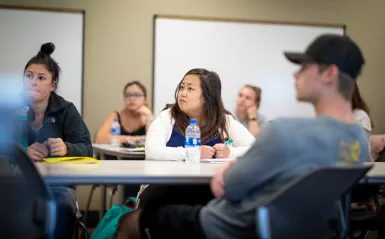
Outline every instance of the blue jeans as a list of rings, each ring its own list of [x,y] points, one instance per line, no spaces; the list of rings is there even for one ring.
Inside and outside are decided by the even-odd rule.
[[[56,224],[54,236],[55,239],[72,239],[74,235],[77,222],[77,209],[76,192],[72,188],[64,187],[50,187],[53,196],[56,203],[57,210],[56,217]]]

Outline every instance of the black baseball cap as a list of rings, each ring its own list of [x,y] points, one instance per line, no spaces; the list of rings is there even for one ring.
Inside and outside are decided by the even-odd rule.
[[[357,44],[351,40],[348,36],[343,36],[331,34],[326,34],[318,37],[310,44],[304,53],[286,52],[284,54],[288,60],[296,64],[311,63],[317,63],[329,65],[336,65],[340,71],[350,76],[351,78],[356,79],[360,73],[365,61],[361,51]]]

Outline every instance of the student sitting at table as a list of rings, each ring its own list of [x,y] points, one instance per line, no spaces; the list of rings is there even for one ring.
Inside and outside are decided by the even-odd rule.
[[[35,161],[42,161],[43,158],[49,156],[88,156],[92,157],[92,146],[88,129],[73,103],[67,101],[62,97],[55,93],[58,86],[59,80],[60,69],[58,65],[50,55],[55,49],[54,44],[50,43],[43,44],[41,49],[37,55],[30,59],[25,68],[24,73],[24,87],[26,95],[30,108],[28,112],[28,121],[30,126],[28,132],[28,155]]]
[[[210,239],[219,238],[223,239],[256,238],[256,209],[261,203],[275,194],[289,183],[310,170],[325,167],[331,167],[339,164],[352,165],[359,165],[364,162],[368,151],[368,140],[363,130],[355,124],[354,118],[351,106],[351,98],[354,88],[354,83],[358,76],[364,63],[364,59],[358,46],[346,36],[332,35],[321,35],[308,48],[305,53],[286,53],[286,57],[294,63],[301,64],[300,69],[294,74],[297,99],[314,105],[318,117],[312,118],[297,118],[276,120],[268,125],[256,138],[254,145],[244,156],[219,167],[211,182],[212,191],[216,197],[206,205],[171,205],[167,203],[146,209],[139,209],[121,216],[115,239],[181,238],[186,239]],[[332,208],[325,208],[325,216],[332,216]],[[282,220],[274,223],[287,223],[287,217]]]
[[[157,160],[168,160],[181,161],[185,159],[185,131],[190,119],[196,119],[201,132],[201,159],[220,158],[234,158],[242,156],[250,147],[254,141],[254,137],[230,114],[225,109],[222,101],[221,92],[221,82],[219,76],[214,72],[209,71],[205,69],[192,69],[186,73],[176,89],[176,103],[169,109],[162,111],[152,124],[147,135],[145,148],[146,154],[146,159]],[[210,188],[206,185],[191,186],[165,185],[151,185],[147,187],[142,186],[140,193],[140,208],[146,208],[165,201],[177,203],[196,204],[202,204],[206,203],[213,198]],[[223,144],[229,139],[233,140],[232,144],[228,145]]]
[[[59,82],[60,68],[55,60],[50,56],[56,47],[51,43],[47,43],[42,45],[40,50],[37,55],[31,58],[26,65],[24,71],[24,81],[23,79],[25,97],[29,105],[28,118],[28,154],[31,159],[38,162],[47,157],[74,156],[88,156],[92,157],[92,146],[89,131],[73,103],[67,101],[62,97],[55,93]],[[58,208],[55,234],[54,238],[72,238],[75,229],[76,221],[76,213],[77,207],[74,189],[63,187],[51,187],[52,193],[57,203]]]
[[[262,88],[250,85],[245,85],[239,92],[237,97],[236,114],[237,119],[249,130],[252,135],[256,136],[260,131],[268,122],[265,116],[258,111],[261,102],[261,98]]]
[[[157,160],[184,160],[185,156],[184,143],[185,145],[185,131],[188,125],[190,119],[196,119],[201,132],[201,159],[218,158],[233,158],[241,156],[247,151],[254,141],[253,136],[230,114],[225,110],[221,96],[221,82],[219,77],[216,73],[203,69],[192,69],[186,73],[184,77],[178,85],[175,96],[176,103],[169,109],[162,111],[159,115],[153,122],[147,134],[145,147],[146,153],[146,159]],[[223,145],[229,139],[233,140],[232,144],[228,146]]]
[[[372,119],[371,121],[370,117],[369,108],[366,103],[361,96],[358,86],[356,82],[355,88],[352,99],[352,105],[354,116],[356,121],[367,133],[370,138],[369,142],[370,146],[369,161],[375,161],[378,157],[380,152],[384,149],[385,145],[385,134],[377,135],[371,135],[373,127]]]
[[[137,81],[133,81],[126,84],[123,91],[124,103],[124,107],[109,114],[102,126],[99,130],[96,137],[96,143],[101,144],[109,144],[111,135],[111,126],[114,119],[117,119],[121,127],[120,143],[137,143],[143,141],[147,130],[153,119],[153,115],[150,109],[146,106],[147,96],[146,89],[144,85]]]

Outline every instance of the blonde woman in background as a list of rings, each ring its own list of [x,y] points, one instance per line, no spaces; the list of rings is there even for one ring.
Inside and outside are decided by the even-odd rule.
[[[258,87],[250,85],[245,85],[239,92],[237,98],[236,112],[236,116],[242,125],[248,129],[250,133],[254,136],[258,135],[260,131],[268,122],[265,116],[261,114],[258,110],[260,106],[262,89]]]

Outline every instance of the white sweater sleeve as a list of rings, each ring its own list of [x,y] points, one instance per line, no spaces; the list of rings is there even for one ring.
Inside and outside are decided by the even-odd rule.
[[[160,113],[152,123],[146,135],[145,150],[146,159],[155,160],[174,160],[172,161],[184,160],[185,155],[185,151],[183,147],[167,147],[166,145],[171,136],[172,131],[173,127],[173,123],[171,119],[170,111],[169,109]]]
[[[230,147],[229,145],[230,151],[230,158],[234,158],[243,156],[250,148],[254,142],[255,138],[254,137],[241,123],[234,119],[232,115],[227,115],[227,122],[228,126],[229,138],[233,140],[233,142]]]
[[[357,124],[358,124],[363,128],[369,132],[369,134],[372,130],[371,121],[369,115],[364,111],[360,109],[355,109],[353,112]]]

